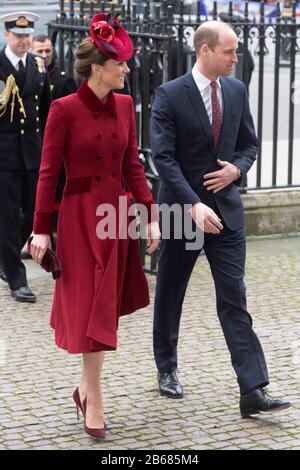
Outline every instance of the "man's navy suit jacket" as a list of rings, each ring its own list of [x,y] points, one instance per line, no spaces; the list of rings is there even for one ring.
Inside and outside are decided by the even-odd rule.
[[[152,109],[151,124],[151,141],[152,153],[157,170],[161,178],[161,183],[157,203],[171,205],[175,203],[192,205],[200,201],[214,209],[217,207],[226,225],[232,230],[241,228],[244,224],[244,212],[237,182],[232,183],[222,190],[214,194],[203,187],[203,176],[207,173],[221,169],[217,163],[217,158],[228,161],[239,167],[244,176],[256,159],[258,143],[250,110],[246,88],[242,82],[232,77],[220,77],[223,100],[223,120],[218,151],[215,150],[212,129],[201,95],[194,80],[191,71],[183,76],[162,85],[157,89]]]

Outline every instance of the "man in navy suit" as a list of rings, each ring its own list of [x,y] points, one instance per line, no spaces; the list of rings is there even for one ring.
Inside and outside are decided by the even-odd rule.
[[[158,202],[170,206],[177,204],[192,217],[196,227],[204,232],[203,247],[211,269],[215,285],[218,315],[231,356],[241,393],[240,408],[242,416],[288,408],[291,404],[287,401],[271,399],[264,388],[269,382],[267,367],[261,345],[252,327],[252,319],[247,310],[244,281],[245,249],[244,213],[238,186],[241,179],[251,167],[256,157],[258,143],[249,106],[245,85],[237,79],[229,77],[237,60],[238,38],[232,29],[224,23],[213,21],[202,24],[195,33],[194,42],[197,60],[192,72],[158,87],[152,109],[151,128],[151,141],[153,157],[161,179]],[[201,248],[187,249],[186,238],[175,236],[176,228],[172,225],[168,235],[163,229],[158,269],[154,316],[154,353],[158,371],[159,393],[171,398],[182,398],[183,391],[176,374],[177,364],[177,346],[182,306],[188,282]]]

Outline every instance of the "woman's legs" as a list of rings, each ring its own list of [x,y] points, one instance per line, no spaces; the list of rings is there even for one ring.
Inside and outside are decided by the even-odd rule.
[[[104,415],[102,394],[101,387],[101,375],[104,358],[104,351],[99,352],[83,353],[83,368],[81,380],[79,387],[79,392],[81,403],[87,396],[86,426],[90,428],[103,428],[104,424],[103,413]]]

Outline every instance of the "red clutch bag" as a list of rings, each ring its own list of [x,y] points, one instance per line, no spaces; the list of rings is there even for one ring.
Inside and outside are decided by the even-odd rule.
[[[58,258],[55,253],[51,249],[47,249],[41,263],[41,266],[45,271],[53,273],[52,274],[53,279],[58,279],[61,275],[62,271],[60,262]],[[31,251],[31,242],[33,237],[32,236],[28,238],[27,247],[30,254]]]

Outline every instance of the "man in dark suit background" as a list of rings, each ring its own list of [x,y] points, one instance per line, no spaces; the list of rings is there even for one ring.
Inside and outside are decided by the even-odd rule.
[[[252,319],[247,310],[244,281],[245,249],[244,212],[238,188],[242,176],[246,174],[255,160],[258,146],[245,85],[237,79],[229,77],[237,60],[238,39],[232,28],[221,22],[212,21],[202,24],[196,31],[194,41],[197,60],[192,72],[163,85],[158,88],[152,109],[151,128],[151,143],[153,157],[161,179],[158,202],[170,206],[177,204],[189,214],[204,237],[203,246],[214,279],[218,314],[240,388],[240,409],[242,416],[283,409],[290,406],[289,402],[270,398],[264,388],[269,382],[267,367],[261,345],[252,327]],[[162,238],[158,269],[154,316],[154,352],[158,373],[159,392],[169,398],[181,398],[184,392],[176,374],[177,364],[177,346],[182,306],[188,282],[201,248],[187,250],[186,239],[175,236],[176,227],[172,226],[168,234],[162,226]]]
[[[4,23],[6,31],[4,33],[7,45],[0,53],[0,75],[1,97],[0,104],[1,108],[0,119],[0,264],[0,278],[7,281],[13,297],[19,302],[35,302],[36,298],[28,286],[25,267],[20,258],[21,249],[32,231],[36,188],[41,155],[42,135],[51,101],[48,77],[43,59],[28,53],[34,29],[34,22],[39,18],[36,14],[28,12],[17,12],[1,16],[0,21]]]
[[[41,34],[33,37],[32,42],[31,52],[43,58],[45,62],[49,78],[51,93],[52,100],[58,99],[68,95],[76,92],[77,88],[77,85],[73,77],[69,76],[62,70],[60,68],[56,60],[54,47],[50,38],[45,35]]]

